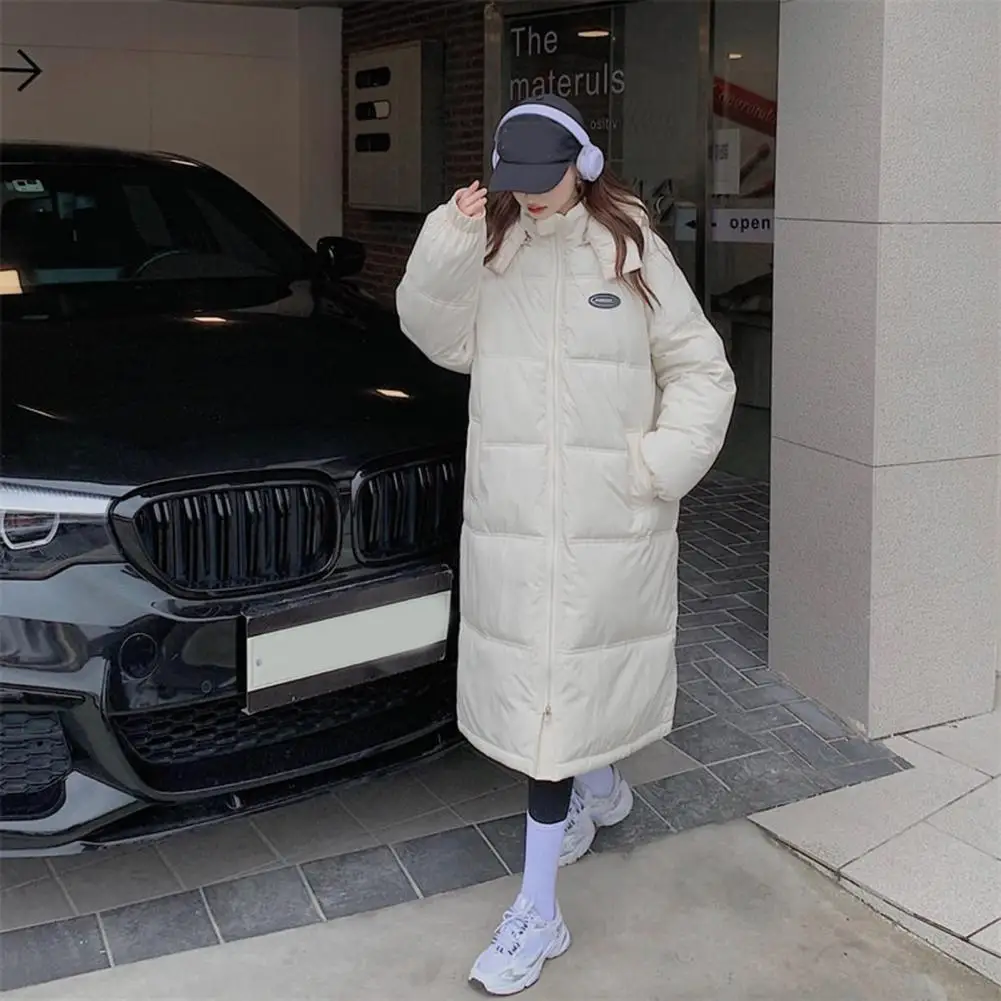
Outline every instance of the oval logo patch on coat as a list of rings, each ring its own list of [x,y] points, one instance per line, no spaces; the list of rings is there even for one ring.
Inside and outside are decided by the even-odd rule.
[[[621,299],[615,294],[603,292],[592,295],[588,300],[590,305],[596,308],[603,309],[612,309],[618,307],[621,303]]]

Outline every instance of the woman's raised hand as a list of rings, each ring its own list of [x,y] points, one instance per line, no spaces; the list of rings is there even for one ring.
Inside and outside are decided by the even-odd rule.
[[[481,218],[485,215],[487,195],[487,189],[481,185],[479,181],[474,181],[471,185],[458,190],[455,195],[457,208],[466,216],[472,218]]]

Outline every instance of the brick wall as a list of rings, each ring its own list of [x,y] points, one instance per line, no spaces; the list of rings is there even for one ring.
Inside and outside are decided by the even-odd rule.
[[[445,160],[446,192],[481,176],[483,167],[483,3],[474,0],[369,0],[364,3],[347,5],[343,10],[344,93],[348,93],[347,56],[356,51],[420,39],[439,40],[445,45]],[[347,207],[347,165],[345,161],[344,234],[365,243],[368,257],[363,280],[374,293],[389,302],[402,275],[406,260],[423,219],[415,215],[357,210]],[[347,120],[345,116],[344,147],[347,151]]]

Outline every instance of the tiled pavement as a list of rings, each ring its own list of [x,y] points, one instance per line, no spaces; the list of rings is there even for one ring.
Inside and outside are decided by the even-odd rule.
[[[51,980],[97,969],[311,924],[476,884],[519,871],[522,865],[523,781],[462,747],[444,757],[372,783],[346,787],[311,801],[145,845],[81,856],[0,862],[0,990]],[[698,488],[686,502],[681,523],[678,725],[670,737],[625,762],[623,771],[639,792],[634,814],[621,826],[600,833],[595,852],[624,852],[659,837],[706,824],[726,821],[897,772],[908,764],[882,747],[862,739],[773,674],[767,667],[768,498],[765,486],[719,474]]]
[[[902,774],[754,815],[753,821],[836,879],[840,885],[904,928],[977,971],[1001,988],[1001,681],[999,677],[993,712],[887,740],[886,745],[914,766]]]

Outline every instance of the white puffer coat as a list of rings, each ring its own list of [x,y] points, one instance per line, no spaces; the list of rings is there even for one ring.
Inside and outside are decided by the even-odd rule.
[[[429,214],[414,249],[396,298],[403,330],[433,362],[472,375],[460,571],[459,726],[471,743],[493,759],[533,778],[556,781],[618,761],[671,731],[676,693],[677,537],[679,502],[709,470],[723,444],[735,396],[734,380],[721,343],[667,248],[642,217],[646,246],[643,258],[631,243],[625,271],[640,269],[660,303],[652,310],[616,276],[613,237],[579,205],[566,214],[538,222],[525,215],[510,231],[498,255],[485,267],[485,221],[463,216],[453,200]]]

